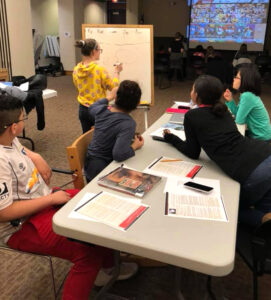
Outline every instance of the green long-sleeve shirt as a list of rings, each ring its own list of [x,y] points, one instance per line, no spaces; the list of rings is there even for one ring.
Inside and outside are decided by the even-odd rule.
[[[239,103],[236,107],[234,100],[226,103],[227,106],[235,117],[236,124],[247,124],[248,136],[258,139],[265,140],[271,140],[271,130],[270,119],[267,111],[263,103],[260,98],[254,94],[250,92],[245,92],[241,94]]]

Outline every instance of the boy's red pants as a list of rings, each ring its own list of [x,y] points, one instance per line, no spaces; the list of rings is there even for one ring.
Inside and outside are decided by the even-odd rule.
[[[54,207],[49,207],[32,216],[26,221],[23,223],[22,228],[11,236],[8,241],[8,247],[22,251],[54,256],[71,261],[73,265],[68,275],[64,285],[62,297],[63,300],[83,300],[88,299],[97,274],[101,266],[108,267],[112,266],[112,254],[111,250],[102,247],[89,245],[78,242],[70,241],[65,237],[55,234],[52,229],[52,220],[53,216],[58,209]],[[76,193],[73,189],[72,191],[67,190],[72,196]]]

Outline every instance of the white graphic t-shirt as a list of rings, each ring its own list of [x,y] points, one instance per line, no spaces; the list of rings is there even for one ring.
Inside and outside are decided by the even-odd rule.
[[[0,145],[0,211],[13,203],[13,201],[33,199],[50,194],[50,190],[40,175],[37,169],[30,158],[26,154],[24,148],[20,143],[16,137],[13,141],[11,146]],[[12,226],[9,222],[0,222],[0,241],[7,240],[7,237],[18,229]]]

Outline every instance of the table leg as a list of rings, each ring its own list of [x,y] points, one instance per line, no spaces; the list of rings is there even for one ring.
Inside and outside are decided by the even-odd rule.
[[[98,300],[106,299],[106,297],[116,300],[125,300],[126,298],[121,297],[117,295],[113,295],[106,292],[112,287],[112,286],[117,279],[119,275],[120,271],[120,252],[116,250],[114,250],[114,268],[112,273],[112,277],[108,283],[102,288],[100,290],[94,299],[97,300]]]
[[[151,107],[144,105],[146,106],[142,105],[137,107],[139,109],[144,109],[144,117],[145,131],[148,129],[148,112],[150,108]]]
[[[144,118],[145,128],[145,132],[148,128],[148,112],[149,108],[145,108],[144,113]]]
[[[177,267],[175,267],[175,289],[177,297],[178,300],[185,300],[185,299],[182,293],[180,288],[181,276],[181,268]]]

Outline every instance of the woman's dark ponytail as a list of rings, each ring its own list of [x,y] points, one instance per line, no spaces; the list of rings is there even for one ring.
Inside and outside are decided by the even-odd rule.
[[[217,102],[217,104],[216,102],[212,108],[212,111],[215,115],[219,117],[223,117],[223,116],[227,111],[228,110],[226,105],[225,104],[221,102]]]

